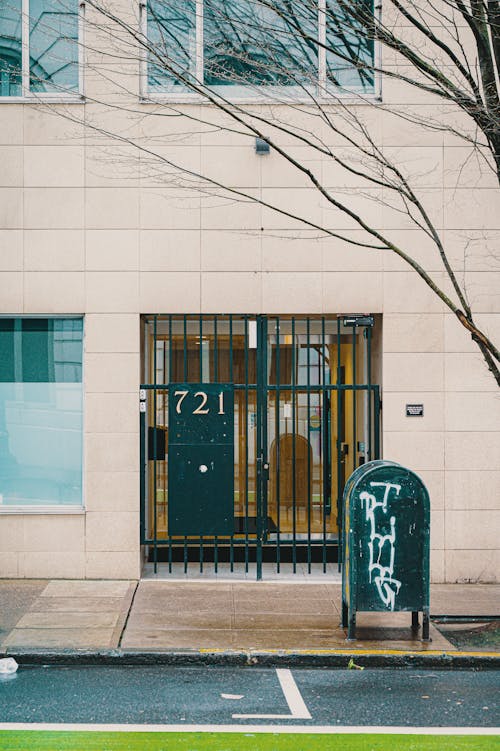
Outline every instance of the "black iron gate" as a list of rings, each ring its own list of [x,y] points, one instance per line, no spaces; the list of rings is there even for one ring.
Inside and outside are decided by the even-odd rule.
[[[372,382],[372,316],[333,317],[221,315],[157,315],[144,318],[143,356],[144,372],[140,395],[141,445],[141,542],[156,573],[160,565],[169,573],[212,570],[247,574],[254,567],[257,580],[262,578],[263,563],[272,563],[275,571],[326,572],[338,559],[342,525],[341,502],[345,480],[359,464],[379,456],[380,388]]]

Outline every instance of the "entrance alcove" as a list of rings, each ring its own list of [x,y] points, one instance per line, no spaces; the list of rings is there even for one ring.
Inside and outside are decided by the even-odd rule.
[[[294,572],[304,563],[309,572],[316,563],[323,571],[338,558],[340,507],[344,483],[354,468],[380,454],[380,389],[372,377],[372,349],[373,317],[212,315],[157,315],[144,317],[141,424],[142,446],[141,476],[142,538],[147,560],[169,572],[188,571],[194,564],[200,572],[227,567],[231,573],[242,566],[246,576],[254,566],[259,579],[264,561],[272,561],[279,572],[284,561],[290,561]],[[217,387],[232,386],[232,469],[220,466],[221,478],[232,476],[234,519],[234,534],[215,532],[212,536],[187,530],[184,535],[169,533],[169,518],[176,509],[169,508],[169,457],[168,448],[169,412],[180,399],[204,399],[208,393],[217,395]],[[175,501],[188,519],[190,503],[194,514],[199,476],[187,476],[184,493],[176,487]],[[216,408],[206,406],[195,440],[212,444],[210,426],[215,424]],[[216,475],[209,510],[216,520],[227,486],[218,484]],[[176,403],[169,395],[173,388],[178,395]]]

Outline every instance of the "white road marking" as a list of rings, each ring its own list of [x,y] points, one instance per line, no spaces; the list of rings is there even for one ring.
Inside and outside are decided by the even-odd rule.
[[[291,713],[290,715],[276,714],[232,714],[233,719],[311,719],[311,715],[308,710],[296,684],[291,672],[289,669],[276,669],[276,671],[281,687]]]
[[[165,733],[184,732],[255,733],[332,734],[390,734],[413,735],[477,735],[496,736],[500,734],[500,727],[493,728],[475,727],[430,727],[356,726],[327,726],[281,725],[264,724],[256,725],[235,724],[229,725],[197,725],[175,724],[169,725],[129,724],[29,723],[0,723],[0,731],[50,731],[73,732],[85,731],[94,732],[131,732]]]
[[[231,700],[239,700],[243,698],[244,696],[245,695],[241,695],[229,694],[221,693],[221,698]]]

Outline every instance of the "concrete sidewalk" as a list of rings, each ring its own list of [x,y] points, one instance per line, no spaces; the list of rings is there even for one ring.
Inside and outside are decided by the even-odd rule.
[[[137,582],[122,581],[60,580],[44,581],[0,580],[0,652],[11,654],[33,652],[55,654],[71,650],[99,653],[118,651],[122,654],[195,652],[250,653],[282,652],[287,654],[324,653],[347,650],[351,653],[440,653],[451,654],[460,652],[431,624],[431,642],[427,644],[414,637],[410,627],[410,613],[358,613],[358,641],[346,642],[345,631],[340,627],[341,586],[338,582],[310,583],[288,581],[277,582],[157,581],[149,579]],[[450,585],[431,585],[431,614],[454,616],[490,616],[499,613],[500,585]]]

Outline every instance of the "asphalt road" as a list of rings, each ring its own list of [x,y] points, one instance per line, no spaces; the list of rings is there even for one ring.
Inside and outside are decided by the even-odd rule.
[[[491,671],[428,671],[381,669],[350,670],[312,669],[276,670],[272,668],[194,667],[98,667],[21,667],[15,675],[0,680],[0,723],[26,723],[223,724],[249,724],[371,726],[410,726],[491,727],[500,726],[498,673]]]

